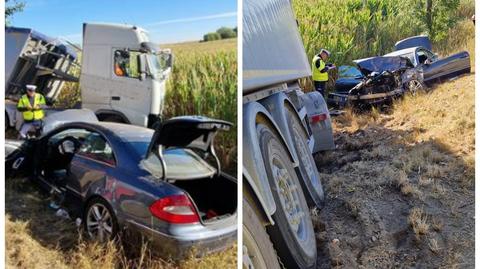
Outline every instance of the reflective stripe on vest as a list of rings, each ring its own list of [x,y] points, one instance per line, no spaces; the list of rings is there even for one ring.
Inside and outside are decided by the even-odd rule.
[[[38,109],[40,110],[28,111],[23,111],[22,113],[24,121],[40,120],[44,118],[44,113],[43,109]],[[45,101],[44,97],[40,94],[36,93],[34,99],[34,103],[32,107],[39,105],[37,106],[45,105]],[[30,106],[30,102],[28,96],[29,95],[23,95],[19,101],[18,106],[20,108],[26,107]]]
[[[328,81],[328,72],[321,73],[320,70],[324,69],[325,67],[325,62],[321,59],[319,55],[315,55],[312,61],[312,79],[315,81]],[[320,60],[320,64],[319,68],[317,68],[315,63],[316,63],[317,60]]]

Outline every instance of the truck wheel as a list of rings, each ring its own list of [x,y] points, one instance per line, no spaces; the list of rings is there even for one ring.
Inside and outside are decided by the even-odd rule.
[[[265,269],[269,268],[276,269],[280,269],[280,267],[277,256],[266,231],[259,218],[247,200],[243,198],[243,268],[252,269]]]
[[[265,166],[270,186],[276,206],[276,210],[272,217],[275,221],[275,225],[267,227],[267,231],[282,262],[288,268],[315,268],[317,254],[314,231],[307,204],[303,193],[300,187],[296,173],[285,148],[273,132],[265,124],[257,124],[257,131],[259,139],[259,143]]]
[[[307,203],[311,207],[323,208],[324,203],[324,193],[321,179],[311,152],[307,144],[307,137],[300,122],[290,109],[287,109],[288,124],[293,141],[294,147],[299,158],[300,182],[303,188]]]

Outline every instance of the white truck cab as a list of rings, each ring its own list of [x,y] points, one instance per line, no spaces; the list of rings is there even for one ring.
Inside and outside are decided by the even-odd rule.
[[[82,65],[80,79],[82,102],[82,107],[93,110],[100,120],[121,122],[150,127],[158,120],[162,112],[165,93],[166,80],[171,71],[173,58],[169,50],[162,50],[156,45],[150,42],[147,31],[139,27],[130,25],[85,23],[83,27],[83,42]]]
[[[80,82],[81,98],[81,107],[92,110],[99,120],[120,122],[149,127],[159,120],[162,112],[165,93],[166,81],[172,69],[173,57],[169,49],[161,50],[157,45],[150,42],[147,31],[141,28],[131,25],[96,23],[84,23],[83,28],[83,47],[79,58],[72,45],[58,39],[52,38],[29,28],[6,27],[6,34],[5,128],[15,127],[19,129],[23,121],[20,113],[16,112],[16,105],[24,90],[26,84],[37,84],[37,91],[43,94],[51,104],[55,102],[63,88],[65,81]],[[76,65],[81,57],[81,67],[80,78],[72,74],[72,67]],[[58,109],[47,109],[47,115],[58,112]]]

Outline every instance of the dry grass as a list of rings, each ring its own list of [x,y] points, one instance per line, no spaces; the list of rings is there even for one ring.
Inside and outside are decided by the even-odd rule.
[[[417,208],[416,207],[411,210],[408,218],[409,224],[410,224],[412,228],[416,238],[419,239],[422,235],[426,235],[428,233],[429,227],[428,218],[423,209]]]
[[[122,244],[111,242],[106,245],[100,245],[82,239],[82,234],[76,227],[73,221],[55,216],[55,212],[48,207],[48,197],[42,193],[26,179],[7,179],[6,186],[6,219],[5,223],[6,237],[6,268],[81,268],[96,269],[119,268],[151,268],[162,269],[185,268],[236,268],[237,254],[236,245],[223,252],[212,254],[202,258],[196,258],[194,252],[185,260],[177,263],[151,255],[149,249],[146,245],[139,245],[137,250],[123,250]]]

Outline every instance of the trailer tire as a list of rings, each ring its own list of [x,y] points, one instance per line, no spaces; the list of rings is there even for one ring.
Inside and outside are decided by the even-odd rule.
[[[261,221],[247,199],[243,199],[243,268],[251,269],[255,268],[256,269],[281,269],[279,262],[271,241]]]
[[[257,126],[257,132],[259,139],[259,143],[265,166],[269,183],[276,206],[277,205],[275,213],[271,216],[276,224],[267,227],[267,231],[282,262],[286,268],[314,268],[316,264],[316,259],[317,255],[315,237],[314,231],[307,204],[294,168],[288,154],[287,150],[270,128],[260,122]]]
[[[297,153],[299,160],[299,168],[300,172],[299,179],[303,189],[307,203],[311,207],[316,207],[320,209],[324,206],[324,192],[322,183],[314,159],[306,142],[308,138],[304,131],[300,122],[290,109],[287,109],[287,116],[288,124],[294,147]]]

